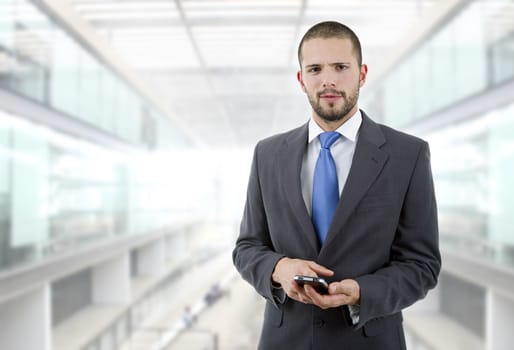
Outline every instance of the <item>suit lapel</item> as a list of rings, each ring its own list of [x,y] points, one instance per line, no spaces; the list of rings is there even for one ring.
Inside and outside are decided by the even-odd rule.
[[[319,245],[315,231],[310,217],[306,208],[302,193],[300,178],[301,169],[303,157],[307,146],[308,130],[308,124],[297,129],[287,138],[279,158],[279,162],[281,181],[286,196],[296,219],[297,219],[302,230],[301,234],[309,244],[315,253],[319,251]]]
[[[350,171],[344,187],[330,228],[320,253],[321,254],[336,236],[342,232],[342,228],[357,205],[381,171],[388,158],[388,154],[381,150],[380,146],[384,144],[386,140],[382,132],[378,126],[362,112],[363,119]]]

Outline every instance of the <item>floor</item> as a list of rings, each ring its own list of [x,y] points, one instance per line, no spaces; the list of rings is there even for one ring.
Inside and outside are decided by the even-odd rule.
[[[132,335],[129,340],[118,350],[247,350],[256,349],[263,315],[264,301],[236,272],[229,255],[223,254],[217,258],[191,267],[191,271],[181,276],[167,292],[169,296],[155,315],[145,322],[144,326]],[[213,290],[214,286],[223,293],[213,302],[208,304],[205,299],[206,294]],[[192,314],[195,320],[191,326],[186,325],[185,318],[190,319]],[[186,318],[186,307],[190,309]]]
[[[262,320],[262,312],[264,305],[263,299],[241,278],[237,277],[224,296],[201,313],[193,327],[184,330],[181,334],[166,350],[245,350],[256,349]]]

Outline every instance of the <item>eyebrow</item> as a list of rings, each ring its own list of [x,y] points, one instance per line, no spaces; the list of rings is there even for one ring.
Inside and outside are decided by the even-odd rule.
[[[341,65],[351,65],[351,62],[333,62],[335,63],[331,63],[327,64],[330,66]],[[311,64],[305,65],[306,68],[320,66],[324,64],[318,63],[315,63]]]

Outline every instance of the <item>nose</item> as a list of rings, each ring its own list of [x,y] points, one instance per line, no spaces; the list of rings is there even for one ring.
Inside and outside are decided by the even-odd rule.
[[[334,88],[336,85],[335,80],[335,76],[330,71],[326,70],[322,73],[322,85],[324,88],[328,88],[329,87]]]

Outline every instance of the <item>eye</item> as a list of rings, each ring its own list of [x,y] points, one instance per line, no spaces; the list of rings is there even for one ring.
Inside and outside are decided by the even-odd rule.
[[[307,72],[311,73],[315,73],[320,71],[321,70],[320,67],[316,66],[314,66],[309,68],[308,68]]]
[[[348,66],[343,64],[339,64],[337,65],[336,66],[336,70],[340,71],[348,69]]]

